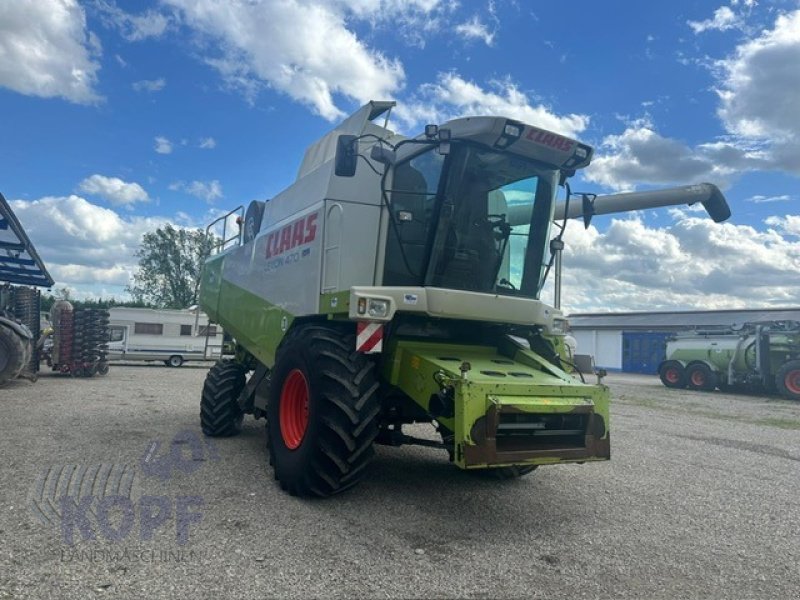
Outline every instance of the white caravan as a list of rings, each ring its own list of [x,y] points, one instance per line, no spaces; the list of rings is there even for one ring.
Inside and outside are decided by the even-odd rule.
[[[178,367],[188,360],[215,360],[221,356],[223,333],[218,325],[208,325],[207,315],[191,310],[177,310],[115,307],[110,309],[108,360],[112,361],[121,360],[130,361],[163,361],[167,366]],[[206,337],[208,327],[208,346],[206,349]]]

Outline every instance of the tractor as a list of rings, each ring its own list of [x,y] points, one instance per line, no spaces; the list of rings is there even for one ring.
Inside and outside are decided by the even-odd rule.
[[[593,148],[576,140],[504,117],[469,117],[429,126],[418,137],[403,137],[386,128],[394,102],[369,102],[307,150],[295,183],[272,199],[238,207],[209,226],[208,233],[222,230],[220,244],[204,264],[200,298],[202,309],[236,339],[235,357],[218,362],[207,374],[200,401],[200,425],[207,436],[233,436],[241,431],[245,414],[266,419],[268,460],[282,489],[295,496],[327,497],[350,488],[364,478],[376,445],[418,444],[442,449],[457,468],[505,479],[520,477],[544,465],[604,461],[610,458],[609,389],[576,371],[564,341],[569,325],[559,308],[541,301],[543,285],[564,243],[561,238],[568,218],[582,217],[587,226],[593,215],[666,205],[702,203],[716,222],[731,215],[723,195],[711,184],[609,196],[571,193],[568,179],[591,162]],[[433,423],[432,436],[409,435],[405,425]],[[565,200],[556,200],[559,187],[566,188]]]

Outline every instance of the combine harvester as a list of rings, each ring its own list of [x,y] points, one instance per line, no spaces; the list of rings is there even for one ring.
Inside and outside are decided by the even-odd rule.
[[[569,138],[502,117],[459,118],[409,140],[372,121],[391,110],[394,102],[370,102],[307,150],[296,182],[269,202],[256,201],[227,215],[238,215],[242,230],[226,238],[204,267],[201,308],[237,340],[235,359],[218,362],[208,373],[201,399],[201,426],[208,436],[231,436],[241,431],[244,414],[267,418],[269,461],[282,488],[294,495],[325,497],[351,487],[363,477],[376,443],[389,445],[416,444],[444,449],[457,467],[505,478],[521,476],[543,465],[609,460],[610,454],[609,390],[605,385],[584,383],[574,371],[564,346],[567,322],[559,310],[540,301],[540,295],[549,270],[561,248],[566,218],[582,217],[587,226],[593,215],[670,205],[702,203],[716,222],[731,215],[725,199],[714,185],[702,184],[663,191],[602,196],[571,194],[566,180],[591,162],[592,148]],[[435,424],[441,441],[408,436],[402,425],[423,422]],[[556,202],[558,186],[566,187],[566,200]],[[551,235],[554,220],[560,229]]]
[[[40,331],[40,287],[50,288],[54,283],[45,266],[4,197],[0,193],[0,386],[19,377],[35,380],[39,371]]]
[[[800,401],[800,321],[764,321],[750,323],[720,331],[705,331],[689,332],[677,335],[667,342],[667,358],[659,367],[659,373],[662,383],[670,388],[712,391],[717,387],[722,391],[742,390],[776,392],[790,400]]]

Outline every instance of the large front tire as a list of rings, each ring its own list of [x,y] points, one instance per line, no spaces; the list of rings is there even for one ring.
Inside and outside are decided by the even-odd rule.
[[[230,361],[219,361],[209,370],[204,385],[201,401],[201,427],[204,434],[214,437],[227,437],[235,435],[241,432],[244,415],[237,402],[239,396],[245,385],[246,369],[238,363]]]
[[[267,410],[268,448],[271,463],[281,487],[292,495],[325,497],[344,491],[360,481],[373,455],[373,442],[378,433],[379,400],[377,394],[378,386],[374,362],[366,356],[355,351],[355,336],[351,329],[317,325],[305,325],[291,331],[279,347],[271,377],[270,396]]]

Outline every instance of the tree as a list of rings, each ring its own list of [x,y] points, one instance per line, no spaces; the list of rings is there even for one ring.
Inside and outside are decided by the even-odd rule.
[[[170,224],[151,232],[144,234],[140,247],[135,254],[139,260],[138,268],[128,289],[136,302],[151,303],[162,308],[186,308],[197,303],[201,272],[203,263],[210,253],[215,243],[215,236],[199,229],[193,230],[173,228]]]

